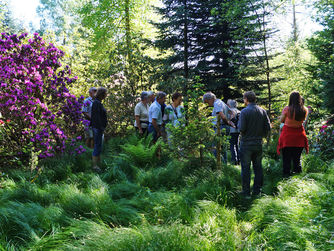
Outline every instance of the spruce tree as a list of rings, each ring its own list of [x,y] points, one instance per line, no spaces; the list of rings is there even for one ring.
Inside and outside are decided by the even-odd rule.
[[[252,89],[260,90],[265,82],[264,77],[265,70],[263,66],[265,57],[262,51],[263,36],[267,36],[261,28],[263,22],[258,18],[260,14],[268,15],[262,12],[262,1],[256,0],[248,1],[244,0],[230,1],[209,0],[205,1],[195,0],[164,0],[164,7],[159,9],[159,13],[163,16],[164,22],[156,24],[160,32],[160,36],[156,44],[162,51],[171,50],[172,54],[164,59],[165,70],[163,74],[165,80],[181,76],[187,79],[195,75],[200,76],[206,89],[228,98],[238,97],[243,90]]]

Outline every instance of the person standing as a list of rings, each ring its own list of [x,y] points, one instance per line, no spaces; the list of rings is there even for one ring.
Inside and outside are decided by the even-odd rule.
[[[98,88],[92,87],[89,90],[89,97],[84,100],[84,103],[82,108],[82,112],[85,118],[85,119],[89,121],[89,125],[85,125],[85,135],[86,143],[87,147],[92,148],[93,148],[94,145],[93,134],[92,128],[90,124],[91,118],[91,113],[93,101],[93,99],[96,93],[97,89]]]
[[[304,105],[301,95],[297,91],[293,91],[290,95],[289,100],[289,104],[283,109],[282,114],[280,119],[281,123],[284,123],[279,139],[277,149],[278,155],[282,149],[283,161],[283,176],[288,178],[291,174],[291,162],[293,162],[293,173],[300,173],[302,169],[300,160],[303,149],[305,148],[307,153],[309,149],[308,142],[303,124],[303,123],[307,117],[308,109]]]
[[[166,97],[166,93],[162,92],[158,92],[156,98],[156,99],[151,105],[149,108],[149,120],[148,133],[152,133],[153,135],[153,141],[156,142],[159,137],[162,136],[162,124],[163,126],[162,113],[161,106],[165,103]]]
[[[181,107],[182,99],[183,98],[181,93],[180,93],[177,92],[172,95],[172,104],[168,105],[165,109],[165,113],[163,117],[163,120],[166,125],[170,124],[170,125],[175,127],[179,125],[180,125],[180,119],[184,118],[184,109],[182,105]],[[166,133],[167,131],[167,140],[169,140],[171,135],[171,131],[170,131],[167,126]]]
[[[240,116],[240,112],[237,108],[237,103],[235,100],[229,99],[227,102],[227,106],[232,110],[234,114],[233,115],[231,118],[231,120],[236,126],[237,127],[230,127],[230,144],[231,158],[231,162],[235,165],[239,164],[240,160],[239,145],[239,136],[240,132],[237,126],[238,125],[239,118]]]
[[[253,164],[254,176],[253,193],[254,197],[260,194],[263,183],[262,156],[262,139],[267,136],[271,128],[270,121],[265,110],[256,105],[256,97],[255,92],[249,91],[243,94],[244,105],[248,106],[241,111],[238,128],[239,128],[241,135],[240,147],[241,167],[242,189],[242,195],[248,198],[250,195],[250,182],[251,176],[250,165]]]
[[[148,120],[148,114],[149,106],[148,104],[149,100],[148,93],[144,91],[144,92],[141,93],[141,102],[138,103],[135,107],[135,121],[134,125],[136,129],[139,133],[141,135],[146,135],[149,121]]]
[[[235,127],[235,126],[231,120],[229,119],[229,115],[233,116],[233,113],[225,103],[221,100],[216,98],[215,93],[214,95],[212,92],[208,92],[203,95],[203,102],[208,104],[209,106],[213,107],[212,116],[213,116],[213,120],[212,122],[216,132],[217,128],[217,117],[219,118],[221,123],[220,122],[222,133],[222,135],[226,135],[229,134],[229,128],[231,127]],[[223,157],[225,163],[227,160],[227,151],[226,148],[223,152]],[[216,155],[216,151],[214,151],[215,156]]]
[[[155,100],[155,93],[153,91],[149,91],[147,92],[148,94],[148,104],[151,105]]]
[[[102,87],[101,87],[97,89],[97,90],[93,104],[92,103],[91,123],[94,139],[94,148],[92,156],[93,166],[93,170],[100,172],[101,170],[98,165],[100,161],[100,155],[102,151],[102,147],[103,135],[105,129],[107,125],[107,114],[106,110],[103,105],[102,102],[107,96],[107,89]]]

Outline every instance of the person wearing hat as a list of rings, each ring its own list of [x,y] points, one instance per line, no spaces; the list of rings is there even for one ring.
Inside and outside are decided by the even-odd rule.
[[[89,125],[85,125],[85,133],[86,145],[91,148],[93,148],[94,144],[92,127],[91,127],[90,123],[91,119],[91,115],[93,100],[96,93],[97,89],[96,87],[91,87],[89,90],[89,97],[84,100],[84,103],[82,108],[82,112],[85,118],[85,119],[89,121]]]
[[[135,115],[135,121],[134,125],[136,129],[136,131],[138,131],[140,135],[146,135],[149,122],[148,112],[149,108],[149,99],[148,92],[145,91],[141,93],[141,100],[135,107],[135,111],[134,109]]]

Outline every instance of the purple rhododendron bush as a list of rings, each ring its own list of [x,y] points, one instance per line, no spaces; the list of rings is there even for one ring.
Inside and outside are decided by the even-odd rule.
[[[70,93],[67,87],[75,81],[77,77],[71,77],[71,71],[68,66],[62,68],[60,61],[65,54],[52,44],[48,44],[36,33],[30,40],[27,34],[17,35],[11,35],[1,34],[0,45],[0,139],[0,158],[25,158],[32,149],[42,158],[50,157],[65,151],[67,143],[74,145],[76,140],[81,138],[83,127],[83,117],[81,111],[83,100],[82,96],[78,98]],[[78,153],[84,151],[83,147],[81,146],[74,150]]]

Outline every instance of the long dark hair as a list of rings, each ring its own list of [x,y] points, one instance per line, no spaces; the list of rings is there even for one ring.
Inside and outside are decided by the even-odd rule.
[[[289,118],[294,119],[297,121],[302,121],[305,119],[306,113],[307,112],[304,106],[304,104],[303,100],[301,96],[298,91],[294,91],[290,94],[289,103]]]

